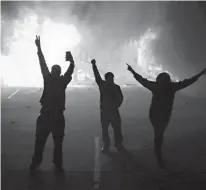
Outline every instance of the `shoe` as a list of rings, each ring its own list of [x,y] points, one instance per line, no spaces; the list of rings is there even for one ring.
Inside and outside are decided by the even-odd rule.
[[[30,172],[32,172],[36,170],[36,169],[39,165],[40,164],[32,163],[29,168]]]
[[[125,147],[121,144],[119,144],[115,145],[115,146],[118,152],[126,152],[126,151]]]
[[[62,166],[62,164],[55,164],[55,168],[56,172],[64,172],[64,170]]]
[[[109,145],[104,145],[101,150],[101,152],[105,153],[109,151]]]
[[[163,159],[161,158],[157,158],[157,162],[158,166],[162,169],[166,169],[166,165]]]

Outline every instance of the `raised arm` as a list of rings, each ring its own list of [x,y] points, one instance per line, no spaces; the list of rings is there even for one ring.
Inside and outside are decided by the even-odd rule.
[[[40,66],[42,74],[44,78],[50,74],[50,73],[48,68],[43,54],[41,48],[40,36],[36,36],[35,43],[37,47],[38,52],[37,52],[39,59]]]
[[[70,64],[67,70],[64,75],[66,77],[71,77],[73,73],[75,65],[74,66],[74,61],[70,61]]]
[[[92,60],[91,60],[93,71],[95,78],[96,83],[99,85],[101,85],[104,81],[102,79],[100,74],[96,65],[96,60],[94,59]]]
[[[66,61],[69,61],[70,63],[70,64],[67,70],[64,75],[65,77],[69,77],[69,79],[72,75],[74,70],[74,66],[75,68],[73,57],[71,53],[69,51],[69,56],[66,55]]]
[[[199,73],[195,75],[189,79],[185,79],[185,80],[178,82],[174,82],[173,84],[175,92],[176,91],[183,89],[191,85],[196,82],[199,78],[200,77],[204,74],[206,74],[206,69],[203,70]]]
[[[156,82],[150,81],[142,77],[142,76],[135,72],[131,66],[127,64],[128,68],[128,69],[133,75],[136,80],[142,85],[146,88],[150,90],[151,91],[153,91],[154,87],[155,89]]]
[[[73,57],[71,53],[72,52],[67,52],[66,55],[65,60],[70,62],[70,64],[68,68],[63,77],[64,79],[65,84],[66,86],[70,83],[72,79],[72,75],[74,71],[75,64],[74,63]]]

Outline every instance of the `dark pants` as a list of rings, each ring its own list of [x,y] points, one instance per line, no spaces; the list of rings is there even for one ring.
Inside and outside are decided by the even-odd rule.
[[[55,164],[61,164],[62,162],[62,146],[64,135],[65,123],[65,119],[63,113],[59,112],[55,113],[41,113],[37,120],[36,127],[36,135],[34,153],[32,160],[32,162],[36,164],[40,164],[43,158],[43,155],[45,144],[50,133],[51,131],[54,143],[53,162]]]
[[[150,110],[150,121],[153,127],[154,131],[154,145],[155,153],[158,159],[162,159],[162,147],[164,138],[164,134],[169,122],[171,115],[171,111],[163,110]]]
[[[121,130],[121,118],[118,110],[109,111],[107,110],[101,110],[101,115],[102,133],[102,137],[104,144],[104,145],[109,146],[110,144],[110,140],[108,132],[108,130],[109,126],[111,122],[111,124],[113,128],[114,134],[115,145],[118,145],[122,143],[123,142],[123,138]]]

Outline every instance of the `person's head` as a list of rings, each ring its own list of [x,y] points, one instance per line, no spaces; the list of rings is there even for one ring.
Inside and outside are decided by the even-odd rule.
[[[161,73],[157,76],[156,81],[158,84],[162,85],[166,85],[170,83],[171,81],[170,75],[168,73],[164,72],[162,73]]]
[[[54,76],[60,76],[61,74],[61,67],[58,65],[53,65],[51,69],[51,74]]]
[[[105,75],[105,79],[107,83],[114,83],[114,74],[111,72],[107,72]]]

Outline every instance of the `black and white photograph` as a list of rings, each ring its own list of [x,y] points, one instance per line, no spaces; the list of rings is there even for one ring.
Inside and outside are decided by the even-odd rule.
[[[39,1],[1,1],[1,147],[1,190],[206,190],[206,1],[200,1]]]

